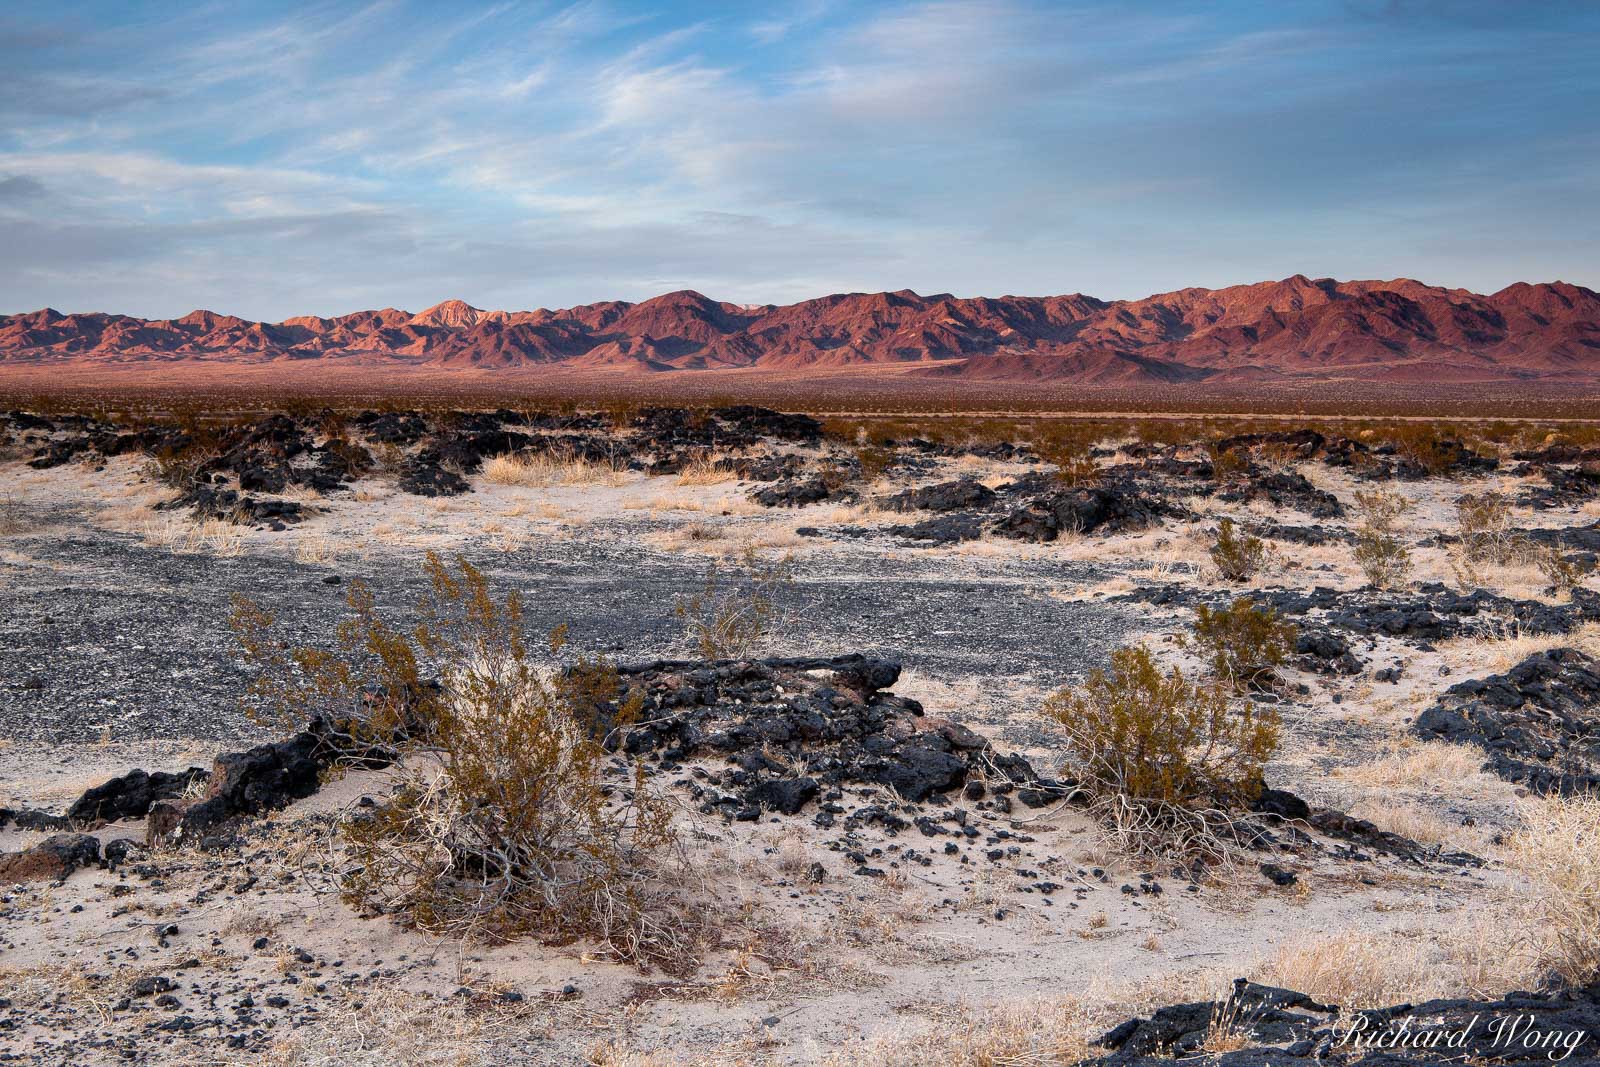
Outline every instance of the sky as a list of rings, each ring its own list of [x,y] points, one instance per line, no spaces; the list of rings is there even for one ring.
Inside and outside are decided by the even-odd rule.
[[[896,4],[794,0],[786,4],[644,3],[161,3],[11,2],[0,9],[0,314],[49,307],[169,317],[200,307],[264,320],[390,306],[416,310],[450,297],[493,308],[557,307],[692,288],[729,302],[784,303],[833,292],[911,289],[964,296],[1082,292],[1110,299],[1287,277],[1410,278],[1488,292],[1518,280],[1600,283],[1600,4],[1485,0],[1031,3],[1015,0]]]

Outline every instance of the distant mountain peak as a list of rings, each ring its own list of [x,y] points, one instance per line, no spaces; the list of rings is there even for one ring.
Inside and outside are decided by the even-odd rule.
[[[450,299],[432,306],[413,316],[409,321],[411,325],[444,327],[456,329],[475,326],[486,318],[504,313],[487,312],[458,299]]]

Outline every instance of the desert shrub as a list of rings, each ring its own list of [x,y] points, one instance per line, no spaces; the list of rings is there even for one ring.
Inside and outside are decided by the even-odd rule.
[[[1194,627],[1194,640],[1218,677],[1236,690],[1268,687],[1276,681],[1275,668],[1283,664],[1293,650],[1297,628],[1269,607],[1258,607],[1249,597],[1236,599],[1230,606],[1214,610],[1205,604],[1198,607]]]
[[[1382,533],[1392,533],[1399,519],[1411,510],[1412,504],[1405,496],[1389,490],[1378,489],[1369,491],[1356,491],[1353,499],[1367,529]]]
[[[1237,582],[1246,581],[1257,573],[1265,561],[1266,550],[1263,540],[1247,532],[1239,530],[1231,518],[1223,518],[1219,524],[1209,551],[1213,562],[1225,580]]]
[[[684,623],[687,637],[701,655],[709,659],[743,659],[755,654],[782,620],[781,597],[793,583],[793,559],[763,560],[753,548],[747,547],[732,567],[713,561],[700,590],[678,600],[674,611]]]
[[[1592,566],[1584,564],[1577,557],[1570,557],[1557,546],[1545,545],[1530,550],[1533,562],[1558,595],[1569,596],[1576,587],[1581,584],[1592,570]]]
[[[1521,550],[1520,540],[1513,531],[1510,501],[1503,495],[1490,490],[1479,494],[1465,494],[1456,501],[1457,518],[1463,554],[1471,563],[1490,562],[1503,565],[1514,559]]]
[[[1087,450],[1067,446],[1045,447],[1035,445],[1035,452],[1046,462],[1055,465],[1058,479],[1066,485],[1075,487],[1090,484],[1099,479],[1099,467]]]
[[[1029,447],[1041,460],[1056,467],[1057,477],[1071,487],[1095,482],[1099,475],[1098,467],[1092,455],[1092,450],[1104,433],[1099,426],[1059,420],[1043,422],[1035,431]]]
[[[1220,449],[1215,442],[1206,445],[1206,452],[1213,469],[1213,478],[1220,483],[1243,474],[1250,468],[1248,458],[1235,449]]]
[[[191,444],[180,448],[163,450],[146,454],[143,466],[143,474],[150,479],[174,489],[185,491],[195,486],[207,465],[217,458],[216,450],[200,444]]]
[[[1455,442],[1439,436],[1435,430],[1426,424],[1412,423],[1401,423],[1391,428],[1386,434],[1400,456],[1429,473],[1436,476],[1447,472],[1456,457]]]
[[[554,940],[593,938],[621,959],[668,964],[685,958],[693,929],[662,885],[659,858],[673,839],[670,810],[638,766],[626,790],[606,780],[609,741],[638,716],[639,699],[623,694],[615,668],[598,658],[555,664],[563,634],[552,634],[549,660],[542,664],[524,643],[521,600],[514,591],[497,602],[483,574],[463,560],[452,570],[430,553],[425,564],[428,583],[414,628],[388,623],[365,584],[355,583],[333,649],[289,648],[276,639],[272,617],[247,600],[235,601],[234,624],[248,659],[259,668],[255,692],[282,715],[322,714],[356,735],[392,746],[402,754],[391,797],[371,809],[356,808],[339,821],[339,889],[345,901],[371,912],[390,914],[432,934],[500,940],[531,934]]]
[[[1046,701],[1044,713],[1064,728],[1068,768],[1095,812],[1109,823],[1122,845],[1135,852],[1211,851],[1219,847],[1218,830],[1229,822],[1226,811],[1247,806],[1260,792],[1264,765],[1278,746],[1278,718],[1270,708],[1234,700],[1226,684],[1191,681],[1176,666],[1164,674],[1145,647],[1126,647],[1112,653],[1109,670],[1095,669],[1081,687],[1059,691]]]
[[[372,442],[369,447],[377,470],[391,476],[398,475],[404,468],[408,460],[408,452],[401,446],[388,442]]]
[[[853,452],[861,482],[869,484],[882,477],[895,462],[896,456],[894,448],[870,444],[855,448]]]
[[[8,493],[0,496],[0,535],[9,535],[19,533],[26,529],[28,525],[28,519],[21,504],[13,494]]]
[[[1411,565],[1410,552],[1402,540],[1393,533],[1370,526],[1364,526],[1358,529],[1353,553],[1355,561],[1371,585],[1380,589],[1394,588],[1402,584],[1409,573]]]
[[[1532,883],[1518,898],[1528,910],[1529,932],[1538,970],[1552,972],[1571,986],[1584,986],[1600,977],[1600,798],[1588,794],[1530,804],[1523,814],[1523,827],[1511,838],[1506,858],[1506,866]]]

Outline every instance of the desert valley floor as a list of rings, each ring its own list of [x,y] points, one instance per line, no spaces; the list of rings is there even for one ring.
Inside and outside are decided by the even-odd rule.
[[[1534,889],[1508,844],[1550,798],[1595,790],[1600,760],[1591,728],[1600,696],[1600,448],[1535,426],[1496,440],[1292,426],[1241,436],[1213,423],[1182,439],[1145,439],[1134,421],[1047,444],[948,429],[943,439],[828,426],[758,408],[604,416],[482,412],[256,415],[223,424],[203,450],[194,425],[20,412],[0,416],[0,1063],[596,1063],[1132,1063],[1174,1049],[1230,1065],[1358,1060],[1328,1043],[1330,1011],[1442,1000],[1428,1011],[1442,1019],[1548,983],[1526,948]],[[520,593],[529,635],[565,625],[569,650],[608,657],[655,695],[646,739],[613,755],[619,783],[644,766],[673,806],[676,889],[698,912],[698,948],[678,959],[629,963],[584,938],[458,940],[351,907],[338,894],[343,820],[384,803],[401,768],[323,761],[309,788],[206,774],[219,752],[272,751],[292,730],[254,714],[230,616],[241,594],[277,618],[294,643],[327,648],[352,588],[370,587],[379,609],[410,626],[429,554],[478,567],[496,595]],[[1069,794],[1060,729],[1044,702],[1136,643],[1196,678],[1209,669],[1194,636],[1195,614],[1246,595],[1293,625],[1290,654],[1241,699],[1281,717],[1281,736],[1251,816],[1260,835],[1216,865],[1133,853]],[[756,595],[771,600],[758,641],[731,658],[709,657],[691,631],[707,600]],[[1403,545],[1407,569],[1383,590],[1369,584],[1356,551],[1379,533]],[[1600,1020],[1594,998],[1538,992],[1520,1010],[1567,1021]],[[1256,557],[1230,580],[1213,552],[1224,520]],[[792,727],[813,707],[854,732],[839,746]],[[198,806],[227,817],[184,832]]]

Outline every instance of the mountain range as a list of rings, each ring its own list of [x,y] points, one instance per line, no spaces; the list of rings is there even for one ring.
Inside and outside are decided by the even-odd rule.
[[[1600,381],[1600,293],[1570,283],[1516,283],[1488,296],[1409,280],[1341,282],[1298,275],[1284,280],[1216,289],[1190,288],[1136,300],[1107,301],[1088,296],[968,298],[900,292],[837,294],[783,306],[732,304],[683,290],[636,303],[609,301],[560,310],[486,311],[452,299],[415,314],[391,308],[332,317],[301,316],[270,324],[199,310],[176,319],[149,320],[108,313],[63,314],[49,308],[0,318],[0,364],[238,363],[420,365],[437,368],[556,368],[646,372],[743,368],[822,373],[845,366],[917,364],[912,373],[1001,381],[1049,381],[1107,385],[1147,383],[1286,381],[1327,379],[1435,383],[1529,380]]]

